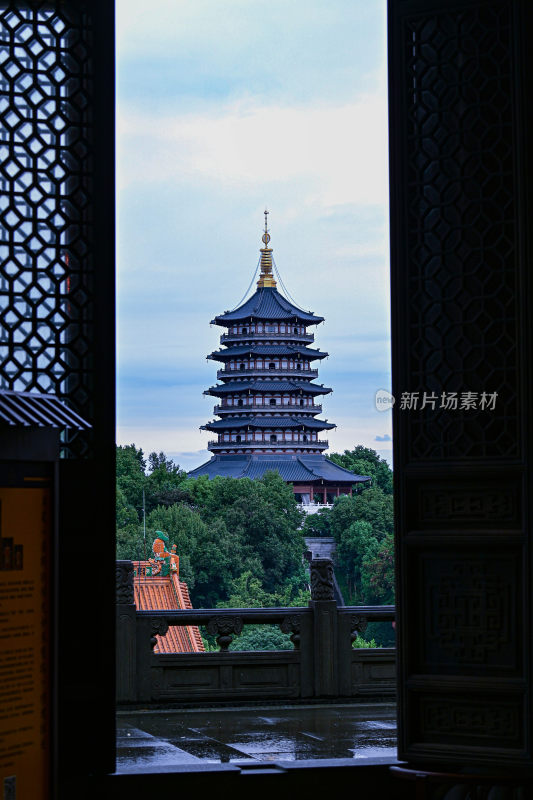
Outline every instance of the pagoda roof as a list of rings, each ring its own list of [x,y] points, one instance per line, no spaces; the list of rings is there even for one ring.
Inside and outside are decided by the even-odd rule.
[[[267,321],[277,319],[289,320],[293,319],[313,324],[321,323],[324,318],[315,315],[311,312],[305,311],[290,302],[273,287],[259,287],[251,297],[235,310],[226,312],[215,317],[211,322],[218,325],[226,326],[235,321],[244,320],[262,320]]]
[[[292,428],[305,428],[317,430],[322,430],[335,428],[335,425],[326,421],[316,419],[312,417],[278,416],[254,416],[249,418],[244,417],[226,418],[208,423],[201,427],[206,430],[217,430],[229,428],[244,428],[248,427],[273,429]]]
[[[218,360],[222,361],[227,359],[244,355],[294,355],[305,356],[312,360],[325,358],[329,354],[316,349],[312,349],[305,346],[278,344],[266,345],[268,344],[261,344],[257,345],[239,345],[216,351],[207,356],[208,359]]]
[[[355,483],[368,482],[371,477],[356,474],[339,466],[323,455],[318,455],[280,456],[276,457],[255,455],[214,456],[210,461],[189,472],[187,476],[195,478],[205,474],[211,479],[217,476],[226,477],[260,479],[267,471],[277,471],[285,482],[309,483],[321,481],[336,483]]]
[[[222,396],[236,392],[259,391],[265,392],[270,391],[278,392],[281,391],[300,391],[315,395],[331,393],[332,389],[328,387],[310,382],[285,380],[265,380],[239,381],[231,381],[225,384],[211,387],[203,393],[215,396]]]

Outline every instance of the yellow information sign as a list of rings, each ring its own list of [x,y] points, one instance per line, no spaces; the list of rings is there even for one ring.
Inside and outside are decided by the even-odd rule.
[[[0,800],[45,800],[49,798],[48,750],[49,716],[49,572],[48,567],[51,532],[50,489],[39,487],[0,489]]]

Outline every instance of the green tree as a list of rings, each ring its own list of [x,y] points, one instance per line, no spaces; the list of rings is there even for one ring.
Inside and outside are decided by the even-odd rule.
[[[130,560],[143,560],[145,557],[145,548],[142,528],[138,523],[128,524],[117,529],[116,538],[116,558]]]
[[[379,547],[379,543],[374,535],[370,523],[363,520],[357,520],[350,525],[337,540],[337,564],[336,575],[346,600],[350,604],[366,602],[363,585],[362,572],[363,560],[368,553],[375,556]]]
[[[186,472],[181,469],[172,459],[168,459],[163,451],[159,453],[153,452],[148,456],[148,467],[149,473],[146,479],[146,508],[148,512],[159,505],[170,506],[178,502],[190,500],[190,494],[182,488],[187,476]]]
[[[117,480],[116,495],[116,523],[117,529],[123,528],[129,525],[136,525],[138,522],[138,516],[134,507],[129,504],[125,494],[118,484]]]
[[[368,553],[363,557],[362,570],[364,577],[366,594],[372,604],[393,604],[395,596],[394,557],[394,537],[389,533],[380,544],[378,551],[375,555]]]
[[[251,625],[245,627],[241,635],[234,638],[229,647],[229,651],[260,651],[293,650],[293,645],[288,634],[284,634],[280,629],[274,626],[262,625]]]
[[[116,451],[116,469],[117,485],[123,493],[127,504],[139,513],[142,508],[143,500],[143,491],[146,487],[146,474],[145,476],[146,462],[142,451],[133,444],[125,446],[117,446]]]
[[[353,644],[353,648],[358,649],[372,649],[383,646],[376,643],[375,639],[371,638],[372,639],[366,639],[358,635]]]
[[[258,608],[297,606],[306,606],[310,599],[310,593],[308,588],[304,586],[306,578],[303,568],[283,585],[280,591],[272,594],[265,591],[260,580],[249,569],[235,578],[228,599],[218,603],[218,607],[227,608]]]
[[[351,451],[345,450],[343,454],[334,453],[329,456],[330,459],[339,465],[359,475],[369,475],[372,479],[372,486],[377,486],[386,494],[393,494],[393,473],[386,460],[379,456],[375,450],[357,444]],[[364,487],[357,487],[361,492]]]
[[[213,608],[231,592],[235,578],[239,573],[246,561],[242,558],[240,542],[230,534],[223,520],[215,520],[208,524],[203,523],[203,527],[196,539],[191,556],[191,563],[195,578],[195,586],[191,594],[192,604],[196,607]]]
[[[116,537],[117,541],[116,552],[117,559],[142,559],[144,551],[142,534],[142,530],[139,524],[138,516],[136,511],[127,501],[126,495],[120,487],[117,480],[116,499]]]
[[[281,587],[286,580],[297,572],[301,563],[305,544],[299,528],[303,516],[298,509],[291,487],[286,485],[277,472],[269,472],[258,480],[215,477],[207,491],[205,485],[201,487],[204,504],[196,506],[205,522],[209,522],[216,518],[222,520],[235,539],[242,544],[241,557],[244,563],[260,565],[260,569],[252,568],[252,572],[262,580],[265,591],[273,593]],[[193,495],[197,492],[192,488]]]
[[[193,604],[197,607],[212,607],[229,589],[236,566],[230,556],[239,550],[231,540],[224,525],[216,521],[209,526],[203,521],[198,513],[182,504],[175,504],[169,507],[159,506],[147,516],[147,536],[150,542],[154,540],[156,530],[163,530],[168,536],[171,544],[176,544],[180,562],[180,578],[188,584]]]
[[[331,510],[328,508],[321,508],[315,513],[311,514],[307,514],[302,527],[302,532],[305,537],[329,537],[332,535],[331,526]]]
[[[247,573],[253,580],[255,604],[268,606],[306,604],[309,598],[305,588],[308,582],[302,560],[305,545],[300,527],[303,517],[297,506],[292,489],[276,472],[267,473],[261,480],[218,478],[210,481],[206,476],[191,480],[164,452],[149,454],[147,465],[142,451],[133,445],[117,447],[117,557],[138,560],[151,556],[151,548],[156,529],[165,531],[180,556],[180,577],[189,584],[193,604],[197,607],[214,607],[232,597],[231,605],[246,605],[238,579]],[[143,489],[146,497],[146,543],[143,536],[142,510]]]
[[[394,580],[393,548],[393,533],[394,525],[392,496],[386,494],[378,487],[373,487],[359,495],[341,497],[335,503],[331,513],[331,529],[337,543],[337,558],[336,575],[346,600],[351,603],[356,602],[367,604],[387,604],[392,601]]]
[[[354,521],[363,520],[369,523],[372,527],[373,532],[377,539],[381,540],[388,534],[392,534],[394,529],[393,501],[391,495],[387,495],[378,487],[372,487],[360,494],[352,496],[345,495],[337,498],[331,511],[331,528],[332,534],[338,542],[342,539],[343,534]]]

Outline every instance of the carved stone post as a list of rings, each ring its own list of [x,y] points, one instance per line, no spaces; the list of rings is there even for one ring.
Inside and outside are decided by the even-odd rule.
[[[134,599],[133,565],[131,561],[116,561],[116,696],[117,702],[135,702],[137,693],[136,680],[136,610]]]
[[[219,646],[221,652],[228,652],[228,649],[233,639],[233,635],[238,635],[242,632],[243,626],[243,621],[240,616],[222,615],[213,618],[208,621],[206,628],[209,634],[216,635],[216,640]]]
[[[315,696],[320,697],[339,695],[339,682],[337,657],[338,643],[338,613],[337,606],[334,596],[333,563],[330,559],[315,559],[311,561],[311,597],[310,606],[313,610],[314,616],[313,626],[314,630],[314,680]]]

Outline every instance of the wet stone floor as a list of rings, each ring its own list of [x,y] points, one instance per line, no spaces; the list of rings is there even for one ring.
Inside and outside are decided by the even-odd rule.
[[[373,704],[360,703],[356,705],[288,706],[218,709],[120,712],[117,719],[117,773],[197,763],[244,763],[252,761],[290,761],[310,759],[396,757],[396,708],[390,703]]]

